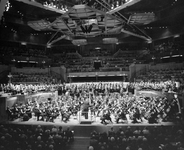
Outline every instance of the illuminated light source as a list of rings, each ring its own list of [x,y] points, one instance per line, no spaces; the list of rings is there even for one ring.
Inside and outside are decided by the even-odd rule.
[[[27,43],[25,42],[21,42],[21,45],[27,45]]]
[[[152,43],[152,40],[148,40],[147,43]]]
[[[114,4],[112,4],[111,9],[114,9]]]
[[[116,7],[120,6],[119,5],[119,1],[116,1]]]
[[[51,48],[51,44],[47,44],[47,48]]]
[[[166,58],[170,58],[170,56],[166,56],[162,57],[162,59]]]
[[[180,57],[180,55],[174,55],[171,57]]]
[[[8,0],[5,7],[5,11],[9,11],[10,7],[11,7],[9,2]]]
[[[178,34],[173,37],[175,38],[180,37],[180,35]]]

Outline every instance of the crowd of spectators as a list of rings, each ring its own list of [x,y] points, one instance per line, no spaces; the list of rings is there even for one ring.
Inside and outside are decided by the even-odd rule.
[[[109,54],[106,58],[105,55],[103,58],[99,57],[98,56],[98,61],[101,61],[101,65],[98,71],[127,71],[129,70],[129,66],[132,62],[133,64],[133,58],[134,52],[125,52],[121,50],[119,50],[111,57]],[[94,68],[94,63],[96,59],[96,58],[94,59],[93,55],[89,55],[89,56],[84,58],[78,53],[69,53],[65,56],[67,56],[67,60],[65,62],[66,67],[67,67],[69,72],[88,72],[95,71],[96,68]]]
[[[93,51],[86,55],[85,51],[80,54],[76,51],[70,51],[68,52],[66,51],[62,53],[58,54],[52,56],[52,63],[55,65],[63,65],[67,68],[68,72],[89,72],[96,71],[96,68],[94,67],[94,63],[96,60],[101,61],[101,65],[98,71],[128,71],[129,69],[130,64],[134,63],[133,62],[133,59],[135,55],[135,52],[133,51],[126,51],[118,50],[116,53],[112,54],[112,52],[102,51],[102,50],[98,53],[96,49],[95,54]],[[102,54],[103,56],[103,57],[101,56]]]
[[[25,46],[0,46],[0,51],[1,49],[2,54],[12,56],[27,56],[42,57],[46,57],[46,53],[45,50],[37,48],[28,48]]]
[[[0,125],[0,139],[1,137],[0,144],[0,149],[3,150],[13,150],[11,149],[18,150],[67,150],[67,146],[74,140],[74,132],[68,127],[67,129],[63,129],[62,126],[57,127],[55,126],[51,127],[41,126],[42,125],[34,126],[27,125],[25,126],[9,125],[5,124],[7,125]]]
[[[49,75],[42,73],[27,74],[18,72],[16,73],[15,71],[12,75],[11,82],[16,83],[28,83],[26,82],[32,83],[30,82],[35,83],[40,83],[49,84],[56,83],[57,81],[57,79],[50,75]]]
[[[184,79],[183,75],[184,73],[184,69],[182,68],[177,68],[173,69],[169,69],[153,70],[147,71],[146,73],[138,76],[137,78],[138,80],[154,82],[158,82],[163,81],[173,80],[177,81],[181,83],[183,83]]]
[[[98,132],[94,131],[91,133],[91,137],[90,144],[88,148],[88,150],[182,150],[184,149],[183,140],[184,137],[183,126],[179,126],[163,127],[165,126],[157,127],[158,126],[152,127],[145,127],[141,129],[141,128],[137,127],[133,128],[129,126],[128,127],[124,129],[120,127],[116,132],[112,126],[111,129],[107,132]]]
[[[19,45],[3,46],[1,44],[0,49],[1,53],[0,58],[0,63],[8,65],[12,64],[15,65],[20,65],[20,62],[25,62],[23,63],[24,65],[22,66],[35,66],[42,65],[42,61],[45,60],[45,61],[49,61],[47,55],[46,55],[47,53],[45,49],[37,47],[33,48],[35,47],[21,46]]]

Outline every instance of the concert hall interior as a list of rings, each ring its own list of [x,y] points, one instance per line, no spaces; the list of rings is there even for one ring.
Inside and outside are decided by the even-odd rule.
[[[184,150],[184,0],[0,0],[0,150],[117,150]]]

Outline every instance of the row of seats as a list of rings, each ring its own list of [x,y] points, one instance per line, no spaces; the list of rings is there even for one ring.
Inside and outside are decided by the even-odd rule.
[[[36,57],[34,56],[39,57],[44,56],[45,58],[46,54],[45,50],[36,48],[30,48],[14,46],[1,46],[0,49],[2,53],[2,54],[6,55],[15,56],[24,56],[22,55],[27,56],[32,56]]]
[[[143,127],[142,129],[138,127],[133,128],[129,126],[125,129],[120,128],[116,131],[113,127],[107,132],[98,132],[94,131],[91,133],[91,137],[90,144],[88,148],[88,150],[184,150],[183,139],[184,134],[182,126],[171,126],[165,127],[167,126],[156,127],[158,126],[152,127]]]
[[[63,129],[62,126],[57,127],[53,126],[47,126],[49,127],[38,125],[39,126],[34,126],[28,125],[24,126],[10,125],[6,124],[4,125],[0,125],[0,149],[3,150],[13,150],[11,149],[18,150],[66,150],[68,145],[74,140],[74,132],[68,127],[67,129]]]
[[[51,83],[55,83],[57,79],[55,77],[41,73],[31,74],[27,73],[29,74],[23,73],[16,73],[16,72],[12,74],[12,80],[10,80],[14,83],[26,82],[30,82],[45,83],[49,83],[47,84]]]
[[[106,57],[102,59],[101,58],[99,59],[101,62],[100,71],[119,71],[124,70],[122,71],[127,71],[129,66],[133,61],[133,53],[129,52],[130,53],[124,53],[124,52],[120,50],[114,54],[113,57]],[[93,65],[94,59],[93,57],[85,57],[89,59],[82,59],[82,56],[76,52],[77,53],[71,53],[67,55],[67,59],[65,59],[65,64],[69,70],[69,72],[79,72],[94,71],[95,69]]]
[[[179,68],[177,69],[171,69],[155,70],[151,70],[147,72],[144,74],[139,75],[137,78],[137,80],[150,81],[162,81],[173,80],[183,82],[184,80],[183,73],[184,75],[184,68]]]

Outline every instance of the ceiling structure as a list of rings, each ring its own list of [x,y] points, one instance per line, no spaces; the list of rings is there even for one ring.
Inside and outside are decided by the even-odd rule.
[[[13,24],[15,26],[24,26],[24,29],[28,30],[31,32],[48,32],[52,33],[50,38],[47,42],[48,46],[54,44],[64,39],[71,40],[74,45],[86,45],[89,38],[96,38],[100,36],[104,36],[106,43],[117,43],[127,38],[135,37],[144,41],[152,42],[152,36],[144,29],[146,29],[153,25],[158,27],[161,25],[166,26],[170,26],[173,22],[175,18],[183,20],[184,9],[171,14],[167,15],[168,14],[162,15],[164,12],[170,9],[176,10],[179,6],[184,8],[184,4],[183,0],[83,0],[49,0],[9,0],[10,9],[6,12],[8,17],[5,16],[5,22]],[[168,17],[169,18],[173,18],[172,22]],[[175,16],[181,16],[178,18]]]

